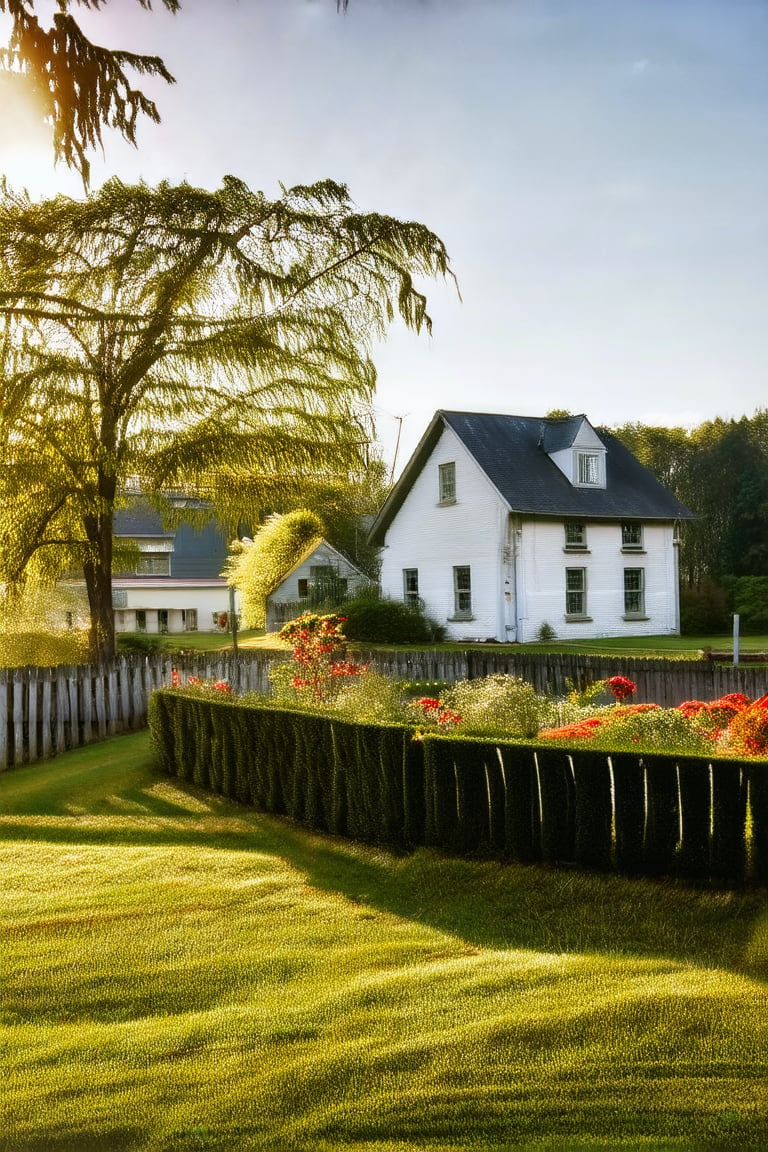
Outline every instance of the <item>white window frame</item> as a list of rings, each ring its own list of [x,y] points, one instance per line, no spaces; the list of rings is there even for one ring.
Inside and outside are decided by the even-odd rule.
[[[198,612],[197,608],[187,608],[182,610],[183,631],[196,632],[198,629]]]
[[[636,568],[624,568],[624,617],[629,618],[645,618],[646,614],[645,607],[645,569],[640,567]]]
[[[574,485],[581,487],[604,487],[604,453],[596,450],[577,449],[575,453],[574,466]]]
[[[632,551],[641,552],[644,550],[643,537],[643,527],[641,523],[636,521],[626,521],[621,523],[621,541],[622,551]]]
[[[567,551],[587,551],[587,541],[586,524],[582,522],[572,521],[566,521],[564,525],[564,549]]]
[[[454,606],[454,619],[472,619],[472,611],[471,567],[467,565],[453,566]]]
[[[404,603],[413,607],[419,607],[419,580],[417,568],[407,568],[402,570],[403,580],[403,599]]]
[[[584,566],[577,568],[565,568],[565,616],[566,620],[587,618],[587,570]]]
[[[170,553],[166,551],[144,551],[139,556],[136,567],[136,575],[143,576],[170,576]]]
[[[439,502],[442,504],[456,503],[456,469],[455,462],[448,462],[438,465],[439,491]]]

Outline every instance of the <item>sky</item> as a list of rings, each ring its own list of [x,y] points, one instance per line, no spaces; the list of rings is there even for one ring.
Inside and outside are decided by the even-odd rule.
[[[416,335],[396,326],[373,354],[378,370],[376,416],[383,452],[398,474],[437,408],[538,415],[557,409],[586,413],[594,424],[614,426],[629,421],[690,427],[713,417],[740,417],[768,404],[768,71],[765,67],[768,5],[764,0],[350,0],[347,14],[337,13],[335,0],[182,0],[181,12],[143,11],[137,0],[112,0],[101,12],[78,11],[77,18],[98,43],[161,56],[178,83],[139,82],[157,101],[163,123],[140,125],[137,150],[105,131],[104,154],[91,158],[94,187],[115,174],[125,181],[166,179],[215,188],[229,172],[274,197],[280,186],[330,177],[347,184],[359,208],[420,221],[439,234],[447,246],[462,298],[450,283],[426,283],[433,335]],[[0,84],[0,173],[35,196],[83,194],[77,175],[53,164],[49,130],[5,79]],[[41,19],[53,8],[49,0],[36,0]]]

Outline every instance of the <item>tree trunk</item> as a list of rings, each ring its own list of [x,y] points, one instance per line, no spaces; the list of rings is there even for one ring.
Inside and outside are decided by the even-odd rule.
[[[84,574],[90,612],[89,654],[92,663],[110,662],[114,659],[116,650],[113,606],[112,599],[112,540],[113,516],[110,512],[101,515],[84,517],[84,522],[91,554],[84,564]]]

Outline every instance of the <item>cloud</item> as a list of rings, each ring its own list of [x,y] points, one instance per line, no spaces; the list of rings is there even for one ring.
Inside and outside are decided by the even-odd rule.
[[[650,60],[646,58],[641,58],[632,62],[630,69],[631,75],[639,77],[645,74],[650,65]]]
[[[649,192],[649,186],[645,181],[627,178],[613,180],[599,187],[597,194],[600,199],[616,203],[635,203],[647,199]]]

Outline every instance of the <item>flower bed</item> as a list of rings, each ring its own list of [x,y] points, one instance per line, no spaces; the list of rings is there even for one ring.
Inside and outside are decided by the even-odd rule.
[[[662,708],[653,703],[631,703],[637,687],[629,677],[616,676],[572,690],[559,700],[536,692],[533,686],[514,676],[496,675],[447,686],[441,693],[413,700],[406,685],[391,680],[345,657],[344,616],[307,613],[285,625],[279,636],[293,645],[293,661],[277,664],[271,672],[271,701],[281,707],[334,715],[358,722],[389,722],[414,726],[416,738],[437,731],[458,736],[514,738],[568,746],[587,745],[605,751],[631,750],[713,757],[768,758],[768,694],[753,700],[742,693],[731,693],[712,701],[687,700],[674,708]],[[229,685],[223,681],[202,684],[189,680],[185,689],[195,692],[229,692]],[[182,687],[178,675],[174,673],[174,687]]]
[[[162,770],[241,801],[336,834],[406,847],[425,844],[456,852],[483,852],[519,861],[564,862],[634,874],[679,876],[698,882],[735,886],[748,880],[768,885],[768,695],[755,700],[735,692],[710,702],[686,701],[674,709],[631,702],[635,683],[621,676],[575,689],[559,700],[540,694],[520,678],[497,675],[453,685],[434,695],[413,699],[411,685],[399,684],[345,658],[342,617],[307,615],[287,625],[282,634],[294,644],[294,660],[277,665],[272,674],[272,697],[250,695],[235,701],[226,681],[191,681],[154,694],[151,724]]]

